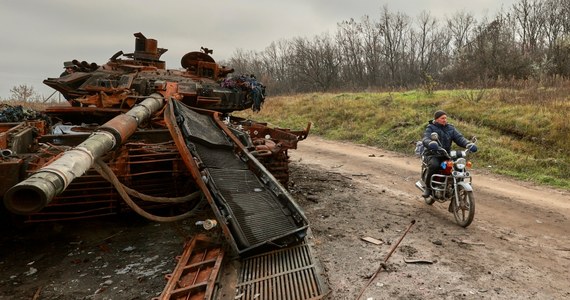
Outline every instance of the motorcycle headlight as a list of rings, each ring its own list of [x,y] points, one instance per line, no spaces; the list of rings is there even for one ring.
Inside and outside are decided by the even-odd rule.
[[[455,165],[457,169],[461,170],[465,169],[466,165],[466,159],[464,158],[459,158],[455,163]]]
[[[465,157],[467,156],[466,151],[462,151],[452,150],[450,152],[450,156],[454,159],[458,158]]]

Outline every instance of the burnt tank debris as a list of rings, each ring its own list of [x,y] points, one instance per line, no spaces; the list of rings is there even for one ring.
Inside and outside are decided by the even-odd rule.
[[[25,116],[21,107],[12,107],[3,110],[0,134],[0,145],[3,155],[0,162],[1,174],[0,193],[5,209],[17,220],[28,223],[90,218],[133,210],[153,220],[166,221],[181,219],[203,198],[209,203],[235,251],[242,253],[267,244],[287,244],[302,239],[308,226],[307,219],[283,186],[288,180],[288,150],[296,148],[298,142],[306,138],[310,127],[297,131],[269,127],[265,124],[232,116],[231,112],[249,109],[260,110],[265,99],[265,87],[252,75],[231,76],[234,70],[218,64],[210,55],[212,51],[206,48],[188,53],[181,58],[181,70],[165,69],[166,63],[159,58],[168,50],[157,47],[157,41],[135,32],[135,52],[129,53],[117,52],[103,65],[75,60],[76,72],[58,78],[47,78],[44,83],[60,92],[72,106],[48,106],[41,114]],[[161,208],[173,206],[179,215],[157,215]],[[260,204],[267,204],[265,213],[258,214]],[[273,229],[267,230],[267,223],[274,222]]]
[[[129,53],[117,52],[103,65],[75,59],[66,62],[74,70],[53,78],[48,78],[43,82],[62,94],[70,106],[49,106],[38,113],[19,106],[1,106],[0,111],[0,181],[1,215],[15,223],[44,223],[77,220],[84,222],[110,215],[121,217],[124,213],[135,213],[157,223],[199,218],[206,233],[193,233],[172,273],[167,275],[164,289],[156,300],[179,299],[323,299],[327,292],[318,262],[308,244],[309,221],[286,188],[289,178],[289,151],[309,135],[310,123],[302,130],[269,127],[266,123],[232,116],[232,112],[250,109],[259,112],[265,100],[265,86],[252,74],[233,75],[234,70],[216,63],[209,48],[202,48],[182,56],[180,69],[168,69],[160,57],[168,50],[158,47],[157,41],[135,32],[135,52]]]
[[[75,71],[64,76],[44,79],[44,83],[59,92],[69,102],[69,106],[50,106],[37,113],[19,107],[5,106],[0,110],[0,191],[3,215],[17,223],[41,223],[80,220],[134,212],[152,221],[167,222],[182,220],[194,214],[196,209],[206,207],[215,218],[207,222],[209,230],[218,231],[223,240],[197,235],[185,245],[184,253],[159,299],[216,299],[218,282],[230,280],[222,277],[220,269],[237,267],[241,277],[228,285],[234,287],[235,296],[244,299],[280,299],[292,294],[299,295],[296,299],[321,299],[326,292],[316,264],[306,241],[310,224],[303,212],[286,188],[289,178],[289,151],[309,135],[310,123],[302,130],[270,127],[265,123],[233,116],[232,112],[250,109],[256,111],[261,110],[265,99],[265,86],[252,74],[233,75],[234,69],[218,64],[212,57],[212,49],[202,48],[182,56],[180,69],[166,69],[166,63],[159,59],[168,49],[159,48],[156,40],[147,38],[141,33],[135,33],[135,52],[129,53],[117,52],[103,65],[73,59]],[[285,266],[276,273],[256,269],[260,259],[272,264]],[[273,284],[283,292],[253,291],[251,286]],[[223,254],[230,250],[238,260],[227,264]]]

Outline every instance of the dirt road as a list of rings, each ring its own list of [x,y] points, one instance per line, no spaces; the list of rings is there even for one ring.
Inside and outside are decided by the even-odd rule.
[[[419,159],[375,148],[327,141],[313,136],[299,144],[299,149],[290,152],[294,177],[290,189],[305,209],[314,235],[313,242],[327,274],[331,290],[330,299],[354,299],[362,291],[362,299],[565,299],[570,298],[570,193],[550,189],[489,174],[487,166],[478,166],[473,170],[476,205],[475,221],[466,230],[456,225],[451,213],[447,212],[447,203],[427,206],[414,184],[419,174]],[[392,246],[402,235],[413,219],[417,221],[368,288],[364,289],[370,277],[381,265]],[[364,236],[384,241],[383,245],[376,245],[362,240]],[[433,263],[406,263],[404,259],[426,260]]]
[[[445,204],[426,205],[414,185],[419,171],[419,160],[379,149],[323,140],[311,135],[299,145],[299,149],[291,151],[291,181],[288,188],[303,208],[311,224],[311,243],[322,266],[328,283],[330,300],[355,299],[361,291],[364,299],[570,299],[570,193],[554,190],[489,175],[486,166],[479,166],[473,171],[476,203],[475,221],[466,230],[456,225]],[[0,299],[18,299],[69,300],[73,299],[114,300],[150,299],[159,295],[166,283],[164,276],[172,271],[176,256],[182,253],[184,241],[199,231],[192,220],[176,223],[154,223],[137,216],[120,216],[75,223],[67,222],[37,225],[20,232],[0,227]],[[386,263],[382,264],[391,248],[403,236],[402,241]],[[380,245],[364,241],[365,236],[382,241]],[[370,278],[379,268],[378,276],[365,288]],[[404,232],[413,220],[417,221],[404,237]],[[210,210],[205,205],[203,215]],[[411,258],[422,263],[410,262]]]

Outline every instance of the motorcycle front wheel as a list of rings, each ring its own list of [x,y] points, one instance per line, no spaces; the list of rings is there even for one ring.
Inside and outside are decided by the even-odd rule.
[[[458,207],[454,198],[452,201],[452,212],[456,221],[460,226],[465,227],[469,226],[472,222],[474,218],[475,210],[475,205],[473,193],[472,191],[466,191],[464,187],[460,185],[457,186],[457,191],[459,198],[459,203]]]
[[[425,203],[428,205],[433,205],[435,201],[436,200],[432,197],[434,196],[429,196],[431,197],[424,198]]]

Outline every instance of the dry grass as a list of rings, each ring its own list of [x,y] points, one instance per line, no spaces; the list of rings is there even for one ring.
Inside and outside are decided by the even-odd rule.
[[[47,107],[54,104],[48,104],[37,102],[28,102],[9,100],[4,100],[0,102],[0,105],[19,106],[30,109],[40,111],[44,110]],[[67,105],[67,104],[68,103],[64,104]]]

